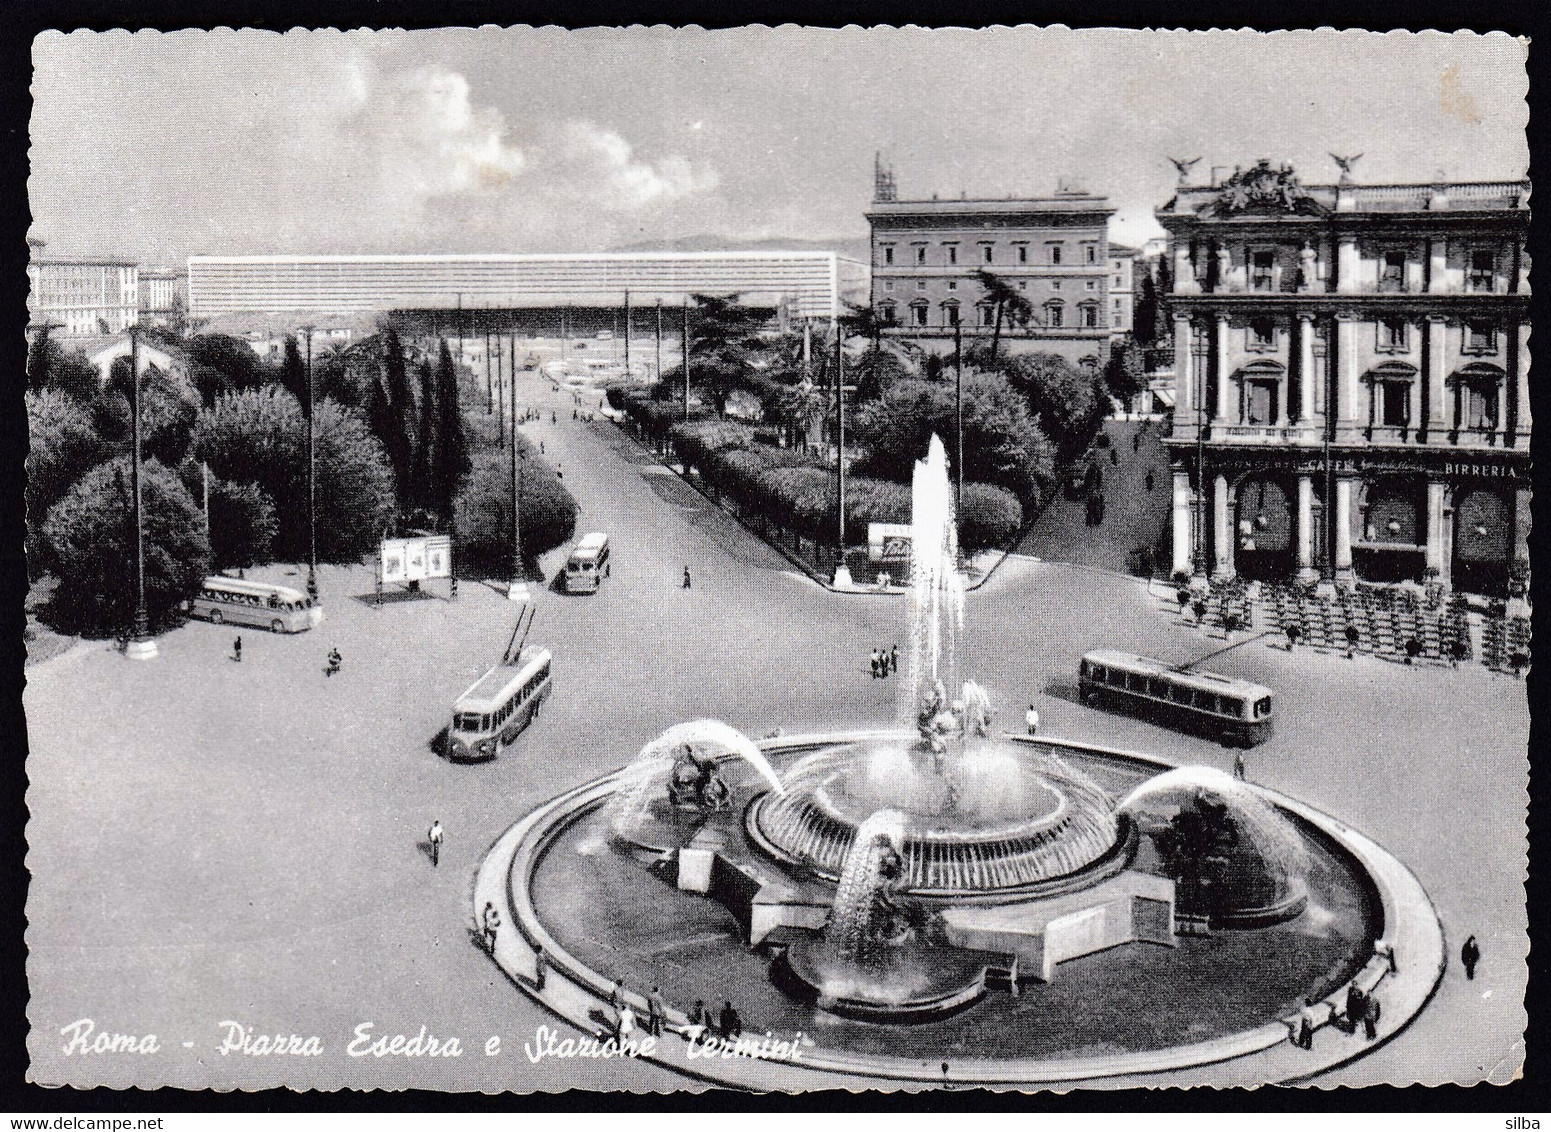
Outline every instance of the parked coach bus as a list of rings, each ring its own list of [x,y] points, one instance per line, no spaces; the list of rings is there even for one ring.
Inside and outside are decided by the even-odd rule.
[[[1273,730],[1272,692],[1264,686],[1203,671],[1182,671],[1151,658],[1110,650],[1088,652],[1080,662],[1080,691],[1084,702],[1093,707],[1113,704],[1150,720],[1213,735],[1226,745],[1252,746],[1266,740]]]
[[[551,652],[546,648],[535,647],[522,650],[515,662],[497,665],[460,696],[455,704],[445,752],[449,758],[465,760],[494,758],[536,718],[551,689]]]
[[[198,594],[186,604],[190,616],[221,624],[227,623],[265,628],[276,633],[298,633],[316,626],[322,620],[322,608],[304,593],[288,587],[219,576],[205,577]]]
[[[595,592],[600,588],[602,578],[610,575],[610,551],[608,537],[602,533],[590,533],[583,537],[572,551],[565,568],[565,588],[568,593]]]

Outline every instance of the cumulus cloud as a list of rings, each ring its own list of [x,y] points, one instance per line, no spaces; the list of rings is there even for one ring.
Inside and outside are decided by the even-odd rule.
[[[477,107],[471,102],[469,84],[463,75],[438,67],[427,67],[385,78],[358,73],[352,76],[351,95],[359,104],[341,125],[344,132],[364,149],[364,156],[375,166],[381,189],[421,202],[443,195],[492,195],[506,190],[528,165],[522,149],[508,141],[504,118],[494,107]]]
[[[573,120],[559,127],[559,143],[546,153],[550,166],[545,172],[575,191],[586,202],[606,210],[630,212],[675,203],[716,188],[719,180],[714,170],[704,166],[696,168],[683,156],[670,155],[653,162],[636,159],[632,145],[620,133],[585,120]]]

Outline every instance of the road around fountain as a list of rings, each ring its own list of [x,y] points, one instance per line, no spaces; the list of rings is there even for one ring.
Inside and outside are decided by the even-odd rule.
[[[447,765],[428,749],[455,696],[499,655],[517,612],[496,589],[466,582],[455,604],[433,597],[372,607],[369,567],[325,567],[320,578],[328,620],[296,638],[246,632],[242,664],[228,660],[233,629],[195,623],[163,636],[157,661],[132,665],[101,641],[28,668],[28,961],[31,1078],[51,1083],[254,1088],[285,1084],[471,1090],[694,1087],[687,1077],[644,1063],[527,1060],[520,1046],[557,1019],[516,990],[468,936],[471,877],[487,850],[524,812],[620,766],[673,722],[718,716],[754,735],[889,724],[896,685],[868,677],[867,650],[902,642],[899,599],[824,592],[607,425],[570,421],[571,401],[524,378],[522,396],[559,415],[524,427],[560,464],[583,509],[578,530],[607,529],[614,545],[614,575],[596,597],[539,593],[535,640],[555,650],[558,689],[541,718],[503,758],[473,767]],[[1250,777],[1360,829],[1415,871],[1443,918],[1452,956],[1467,933],[1479,937],[1485,958],[1472,983],[1452,964],[1433,1001],[1398,1039],[1317,1080],[1320,1085],[1511,1078],[1523,1057],[1526,932],[1524,903],[1527,710],[1523,682],[1477,669],[1415,668],[1281,651],[1256,642],[1211,664],[1278,690],[1278,733],[1247,756]],[[1051,734],[1226,768],[1231,751],[1077,703],[1074,668],[1083,650],[1110,645],[1180,661],[1212,646],[1138,582],[1106,573],[1014,559],[969,601],[966,669],[994,693],[1002,726],[1014,726],[1032,699]],[[343,1050],[364,1022],[380,1033],[459,1035],[462,1059],[350,1059]],[[89,1016],[101,1029],[160,1035],[159,1055],[92,1059],[63,1055],[60,1027]],[[218,1054],[226,1018],[268,1033],[319,1034],[326,1052],[315,1060]],[[417,846],[434,817],[448,830],[438,870]],[[340,676],[323,676],[330,647],[345,654]],[[296,584],[293,566],[252,572]],[[482,1053],[489,1036],[503,1037],[500,1056]],[[1357,1054],[1365,1044],[1324,1031]]]

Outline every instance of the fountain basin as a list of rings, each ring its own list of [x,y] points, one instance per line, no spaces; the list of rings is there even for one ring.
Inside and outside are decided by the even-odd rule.
[[[822,1012],[865,1022],[923,1023],[951,1016],[976,1003],[990,988],[1015,988],[1019,963],[1014,954],[935,946],[912,940],[893,948],[878,966],[860,969],[837,958],[821,934],[806,934],[778,951],[770,969],[773,983],[797,1002],[808,1004]]]

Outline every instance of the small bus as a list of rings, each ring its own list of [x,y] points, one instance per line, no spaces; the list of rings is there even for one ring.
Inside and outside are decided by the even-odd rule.
[[[219,625],[226,623],[264,628],[276,633],[299,633],[315,627],[322,621],[322,608],[303,592],[288,587],[216,575],[205,578],[197,595],[185,604],[190,615]]]
[[[521,650],[516,660],[493,667],[459,697],[454,706],[446,744],[447,757],[456,760],[492,759],[515,739],[538,715],[551,690],[551,653],[547,648],[533,647]]]
[[[565,566],[565,588],[568,593],[595,592],[599,589],[602,579],[610,574],[609,558],[610,554],[609,542],[605,533],[589,533],[581,539],[573,550]]]
[[[1096,650],[1082,656],[1078,681],[1083,701],[1093,708],[1108,705],[1123,707],[1147,719],[1214,736],[1227,746],[1255,746],[1270,737],[1273,725],[1272,692],[1262,685],[1203,671],[1181,670],[1157,660],[1113,650]]]

